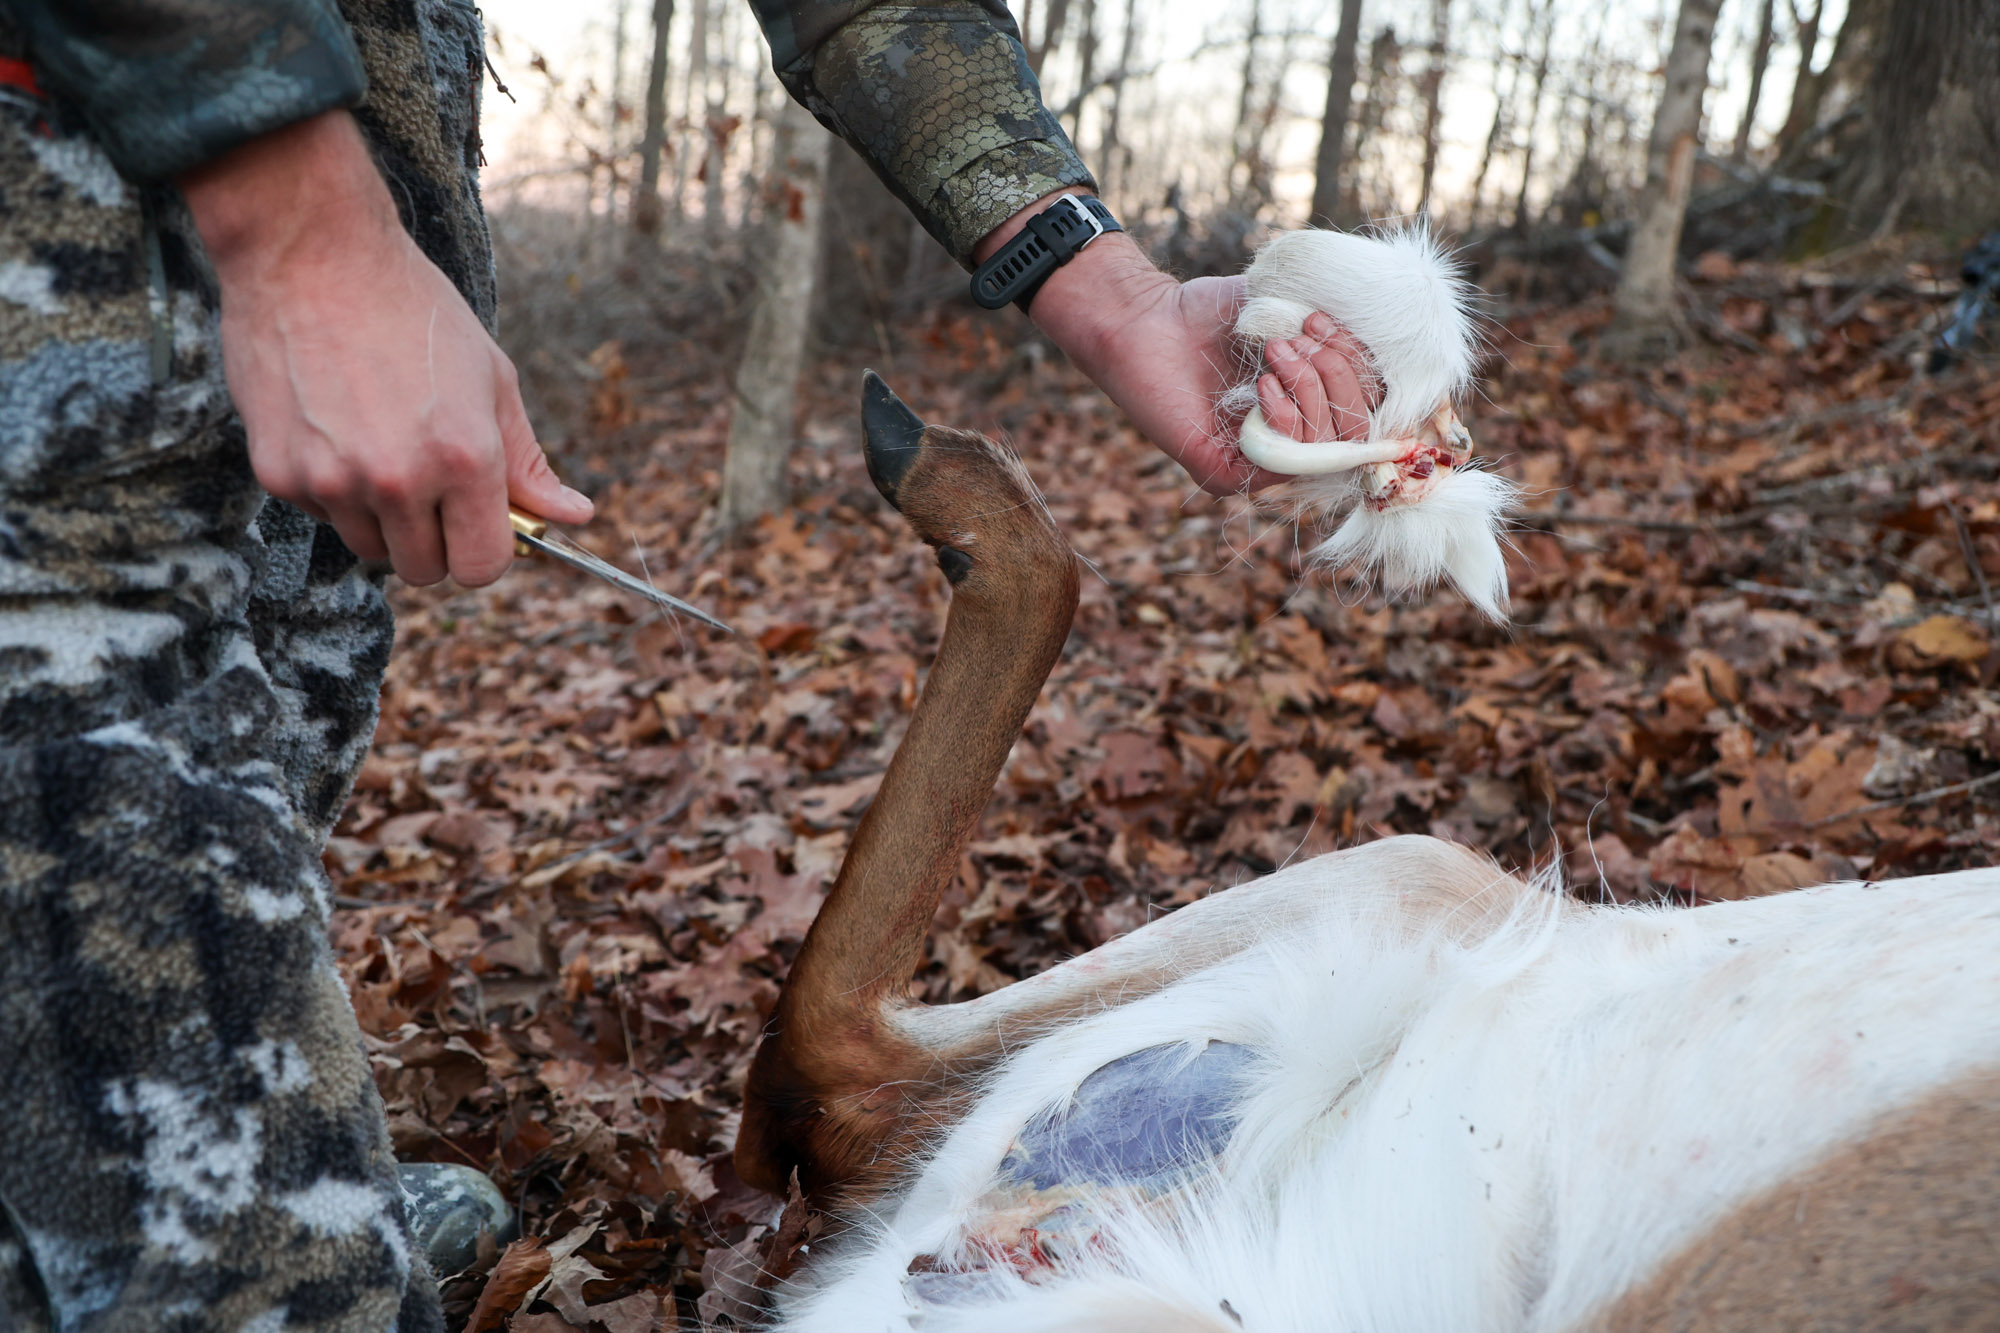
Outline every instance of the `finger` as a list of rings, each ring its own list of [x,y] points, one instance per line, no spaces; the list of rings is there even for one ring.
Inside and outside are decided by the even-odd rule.
[[[389,551],[375,515],[366,508],[350,505],[309,506],[303,502],[293,501],[309,513],[314,509],[323,509],[316,516],[333,526],[343,542],[356,557],[365,561],[379,561],[389,558]]]
[[[1303,430],[1309,432],[1295,436],[1303,442],[1330,438],[1332,419],[1328,410],[1326,393],[1320,382],[1320,373],[1314,361],[1300,354],[1296,343],[1287,341],[1278,344],[1278,354],[1274,359],[1275,370],[1280,384],[1296,403]]]
[[[382,536],[393,568],[404,581],[415,586],[428,586],[442,581],[448,571],[445,541],[439,510],[435,503],[401,506],[380,515]]]
[[[1353,439],[1367,436],[1368,416],[1379,401],[1379,389],[1366,350],[1352,334],[1329,321],[1315,326],[1325,335],[1308,343],[1307,357],[1329,407],[1325,420],[1325,439]]]
[[[1373,358],[1368,350],[1352,332],[1318,312],[1308,322],[1308,326],[1320,330],[1314,339],[1323,347],[1347,360],[1360,390],[1360,400],[1353,408],[1364,413],[1373,411],[1380,405],[1384,392],[1379,375],[1375,372]]]
[[[1362,367],[1335,345],[1330,344],[1315,351],[1308,359],[1313,371],[1309,378],[1323,405],[1322,424],[1327,433],[1320,438],[1351,438],[1366,432],[1370,405]]]
[[[1313,438],[1306,432],[1310,429],[1300,416],[1297,405],[1283,387],[1278,375],[1266,373],[1258,380],[1258,401],[1267,425],[1279,433],[1302,442],[1308,442]]]
[[[518,383],[511,365],[503,363],[505,372],[497,376],[496,418],[505,455],[506,483],[509,501],[528,512],[566,525],[588,522],[595,510],[589,498],[558,480],[536,439],[519,394]]]
[[[466,587],[481,587],[495,581],[512,564],[514,549],[512,528],[507,515],[506,471],[497,438],[473,455],[484,460],[444,493],[441,508],[446,560],[451,578]]]

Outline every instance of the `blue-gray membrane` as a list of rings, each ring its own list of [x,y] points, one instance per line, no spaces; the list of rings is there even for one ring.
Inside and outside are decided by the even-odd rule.
[[[1101,1067],[1082,1082],[1070,1104],[1032,1119],[1000,1166],[1001,1179],[1043,1191],[1061,1185],[1133,1185],[1163,1188],[1179,1180],[1190,1164],[1211,1159],[1225,1147],[1235,1127],[1243,1085],[1257,1054],[1241,1044],[1211,1041],[1190,1058],[1184,1044],[1146,1048]]]

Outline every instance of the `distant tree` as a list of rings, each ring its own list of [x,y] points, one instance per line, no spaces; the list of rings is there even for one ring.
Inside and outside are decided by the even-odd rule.
[[[1781,168],[1792,169],[1817,141],[1828,111],[1838,114],[1852,105],[1861,95],[1875,64],[1875,53],[1890,10],[1896,6],[1893,0],[1850,0],[1828,59],[1803,89],[1795,92],[1794,102],[1779,140],[1779,159]]]
[[[1616,296],[1616,319],[1606,346],[1613,354],[1637,358],[1669,348],[1678,340],[1680,325],[1675,299],[1676,259],[1693,177],[1709,63],[1720,0],[1683,0],[1666,66],[1663,87],[1648,144],[1646,178],[1636,224]]]
[[[929,244],[911,222],[909,211],[856,153],[840,150],[831,155],[826,168],[826,216],[821,228],[819,281],[815,292],[814,331],[820,340],[835,346],[869,346],[885,357],[891,351],[888,335],[916,244]]]
[[[1745,106],[1737,131],[1731,154],[1732,160],[1739,163],[1747,160],[1750,140],[1774,40],[1775,0],[1762,0],[1759,15],[1759,29],[1752,53],[1751,71]]]
[[[1858,145],[1840,180],[1852,229],[1881,233],[1904,223],[1963,235],[2000,225],[2000,5],[1993,0],[1897,0],[1886,13],[1861,103],[1862,127]]]
[[[1401,46],[1393,25],[1384,25],[1371,40],[1366,91],[1356,120],[1352,148],[1353,165],[1348,169],[1344,208],[1349,217],[1359,217],[1365,209],[1360,197],[1358,176],[1364,150],[1380,130],[1390,110],[1397,102],[1397,91],[1401,76]]]
[[[830,135],[802,107],[787,98],[778,117],[763,195],[763,234],[757,267],[758,289],[743,356],[737,371],[719,511],[719,527],[727,534],[786,503],[786,467],[794,441],[796,388],[802,368],[812,308]]]
[[[1423,85],[1423,94],[1425,107],[1424,144],[1418,213],[1429,211],[1441,134],[1441,92],[1448,49],[1449,0],[1433,0],[1432,39]]]
[[[1040,37],[1037,41],[1028,30],[1028,21],[1032,13],[1024,14],[1022,32],[1027,58],[1032,72],[1039,78],[1045,61],[1049,53],[1060,45],[1066,25],[1070,0],[1048,0]]]
[[[1519,85],[1521,60],[1510,58],[1505,48],[1507,26],[1512,7],[1504,0],[1496,24],[1496,49],[1492,81],[1494,111],[1470,193],[1468,226],[1476,228],[1481,217],[1485,186],[1504,133],[1511,133],[1510,121],[1513,101]],[[1503,69],[1508,73],[1507,88],[1502,92],[1501,77]]]
[[[666,141],[666,85],[668,74],[668,39],[675,7],[675,0],[654,0],[652,18],[653,37],[645,99],[639,182],[633,196],[632,222],[636,231],[649,235],[657,233],[663,220],[663,207],[659,191],[661,161]]]
[[[1083,0],[1081,33],[1079,43],[1079,88],[1085,90],[1093,88],[1098,41],[1096,0]],[[1075,101],[1072,125],[1072,137],[1080,142],[1083,111],[1087,98],[1079,96]]]
[[[1788,111],[1777,139],[1781,153],[1797,141],[1804,132],[1810,129],[1817,115],[1821,72],[1815,69],[1816,53],[1825,0],[1813,0],[1811,11],[1802,11],[1796,0],[1787,0],[1794,27],[1798,49],[1798,66]]]
[[[1356,71],[1358,36],[1363,0],[1342,0],[1340,21],[1330,54],[1327,93],[1315,166],[1315,182],[1311,208],[1311,223],[1322,226],[1336,226],[1345,220],[1340,204],[1343,149],[1351,110]]]
[[[1107,195],[1113,190],[1114,180],[1122,179],[1129,153],[1121,141],[1121,130],[1127,80],[1135,57],[1137,31],[1137,0],[1125,0],[1118,66],[1107,81],[1111,94],[1098,154],[1098,171],[1101,187]]]
[[[1514,205],[1513,226],[1517,232],[1525,232],[1528,225],[1528,197],[1539,134],[1544,91],[1550,69],[1555,13],[1552,0],[1545,0],[1539,10],[1541,43],[1531,82],[1529,113],[1523,145],[1521,174]],[[1530,9],[1531,21],[1535,16],[1535,9]]]

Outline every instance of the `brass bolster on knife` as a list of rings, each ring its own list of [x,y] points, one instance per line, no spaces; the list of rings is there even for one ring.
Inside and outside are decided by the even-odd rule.
[[[545,534],[548,526],[547,521],[510,506],[509,515],[512,530],[517,534],[538,538]],[[532,555],[532,548],[525,543],[517,540],[515,544],[516,553],[520,555]]]

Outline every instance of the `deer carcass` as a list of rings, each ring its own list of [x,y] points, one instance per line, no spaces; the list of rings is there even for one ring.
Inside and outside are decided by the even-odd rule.
[[[781,1193],[792,1176],[850,1222],[783,1297],[780,1327],[833,1333],[1090,1330],[1094,1333],[1304,1333],[1308,1330],[1960,1329],[2000,1327],[2000,870],[1840,885],[1686,910],[1586,906],[1449,842],[1404,836],[1324,856],[1205,899],[1041,975],[967,1003],[925,1008],[907,994],[934,908],[1068,629],[1076,595],[1076,562],[1011,455],[978,435],[923,424],[871,375],[863,390],[868,466],[881,491],[936,553],[954,594],[941,647],[911,724],[794,968],[750,1077],[736,1163],[746,1180]]]

